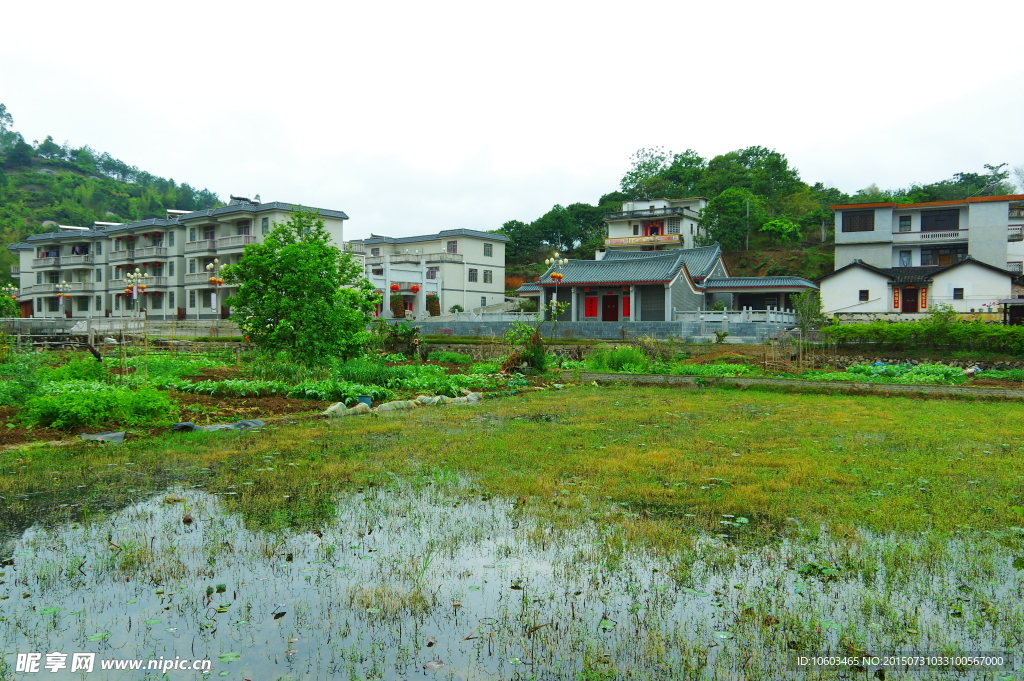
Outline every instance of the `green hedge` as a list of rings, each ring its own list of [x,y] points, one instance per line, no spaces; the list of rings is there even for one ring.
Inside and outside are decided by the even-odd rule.
[[[943,350],[963,350],[1024,355],[1024,326],[989,325],[978,321],[963,321],[948,323],[936,323],[930,320],[895,323],[880,321],[868,323],[831,326],[821,330],[825,339],[835,342],[840,346],[870,348],[878,350],[915,351],[932,349]]]

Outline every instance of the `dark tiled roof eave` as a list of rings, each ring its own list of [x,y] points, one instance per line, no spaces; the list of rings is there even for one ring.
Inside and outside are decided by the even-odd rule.
[[[507,235],[468,229],[454,229],[452,230],[443,230],[435,234],[422,235],[405,237],[375,236],[363,239],[355,239],[350,242],[366,245],[389,244],[400,244],[436,241],[448,238],[463,236],[501,242],[509,242]]]
[[[350,219],[345,212],[339,210],[318,208],[282,202],[268,202],[255,205],[251,204],[233,204],[213,209],[206,209],[189,213],[178,218],[182,222],[237,213],[244,214],[253,214],[262,212],[277,211],[293,212],[304,209],[318,213],[321,217],[345,219]]]
[[[705,288],[717,290],[726,289],[769,289],[800,288],[818,290],[817,286],[811,281],[801,277],[791,276],[773,276],[771,277],[746,277],[724,278],[709,278],[703,282]]]

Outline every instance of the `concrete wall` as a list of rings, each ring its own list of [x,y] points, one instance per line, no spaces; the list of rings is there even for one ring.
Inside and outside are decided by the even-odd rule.
[[[891,299],[891,289],[887,278],[860,267],[853,267],[843,272],[831,276],[819,282],[823,311],[827,314],[838,312],[846,312],[873,313],[890,311]],[[859,290],[869,290],[868,302],[859,302]]]
[[[968,218],[969,237],[968,252],[973,258],[1004,269],[1007,262],[1007,235],[1009,201],[970,203]]]
[[[695,339],[708,336],[721,327],[711,324],[705,325],[703,335],[700,323],[686,322],[560,322],[554,328],[549,321],[543,325],[542,333],[547,337],[572,338],[619,339],[630,337],[649,336],[656,338],[674,338]],[[432,322],[415,322],[422,334],[437,334],[461,336],[488,336],[501,337],[511,327],[511,322]],[[746,338],[756,340],[790,328],[785,325],[749,322],[729,324],[730,338]]]
[[[1009,298],[1011,294],[1011,278],[980,266],[968,263],[935,276],[929,288],[930,297],[929,308],[938,303],[951,305],[959,312],[969,312],[972,308],[980,310],[983,303],[991,303],[1004,298]],[[953,300],[953,288],[962,288],[964,296],[963,300]]]
[[[859,259],[870,265],[882,268],[891,267],[893,247],[892,242],[882,243],[845,244],[835,243],[835,269],[840,269],[854,260]]]

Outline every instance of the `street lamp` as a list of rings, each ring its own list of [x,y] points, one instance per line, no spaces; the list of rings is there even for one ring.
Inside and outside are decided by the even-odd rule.
[[[558,294],[558,287],[564,275],[556,269],[568,264],[569,260],[565,258],[560,258],[560,255],[557,251],[552,258],[549,258],[544,261],[549,268],[553,268],[556,270],[549,275],[551,279],[555,281],[555,287],[554,304],[553,309],[557,315]]]
[[[147,286],[145,283],[146,279],[149,275],[148,273],[142,273],[140,269],[136,268],[134,272],[130,272],[125,275],[125,279],[127,283],[127,287],[124,292],[129,296],[132,301],[137,301],[140,293],[145,294]]]
[[[58,300],[58,314],[62,311],[61,299],[70,299],[71,297],[70,291],[72,287],[71,283],[55,283],[56,296]]]
[[[224,282],[222,275],[222,270],[228,265],[220,263],[219,259],[215,258],[212,262],[207,264],[206,269],[209,275],[208,281],[213,287],[213,291],[211,295],[211,309],[214,311],[215,319],[217,318],[217,311],[218,297],[217,292],[223,286]]]

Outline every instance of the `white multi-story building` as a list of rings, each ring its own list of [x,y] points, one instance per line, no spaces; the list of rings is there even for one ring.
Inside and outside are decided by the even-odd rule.
[[[963,313],[1009,297],[1014,293],[1014,278],[1021,274],[1024,261],[1024,195],[969,197],[965,200],[907,204],[885,203],[839,205],[830,207],[836,212],[835,271],[819,280],[824,310],[828,313],[925,313],[933,303],[948,304]]]
[[[12,276],[21,283],[19,301],[22,317],[52,317],[93,318],[109,316],[127,316],[144,311],[150,319],[211,319],[228,317],[228,309],[223,303],[233,289],[209,283],[212,274],[224,265],[237,263],[246,245],[261,242],[276,222],[285,222],[291,213],[305,207],[279,202],[262,203],[246,198],[232,197],[229,206],[198,211],[168,211],[167,218],[154,218],[126,224],[98,223],[92,228],[60,227],[57,231],[29,236],[24,242],[7,247],[19,255],[19,265],[12,268]],[[315,208],[336,245],[343,247],[343,224],[348,217],[343,211]],[[126,295],[129,273],[145,275],[140,281],[146,284],[144,295]],[[61,292],[71,297],[56,297]]]
[[[621,211],[606,214],[604,220],[608,226],[608,238],[604,240],[605,250],[596,252],[596,259],[601,259],[608,249],[620,251],[657,251],[673,249],[690,249],[697,245],[696,238],[701,232],[699,222],[700,213],[707,204],[707,200],[701,196],[683,199],[660,199],[638,200],[624,202]]]
[[[350,250],[364,255],[365,277],[381,292],[382,301],[377,314],[391,317],[389,302],[391,294],[403,295],[406,310],[416,317],[427,315],[427,295],[438,295],[442,315],[456,305],[467,311],[505,302],[505,248],[508,238],[504,235],[468,229],[454,229],[426,235],[405,237],[376,236],[350,241]]]

